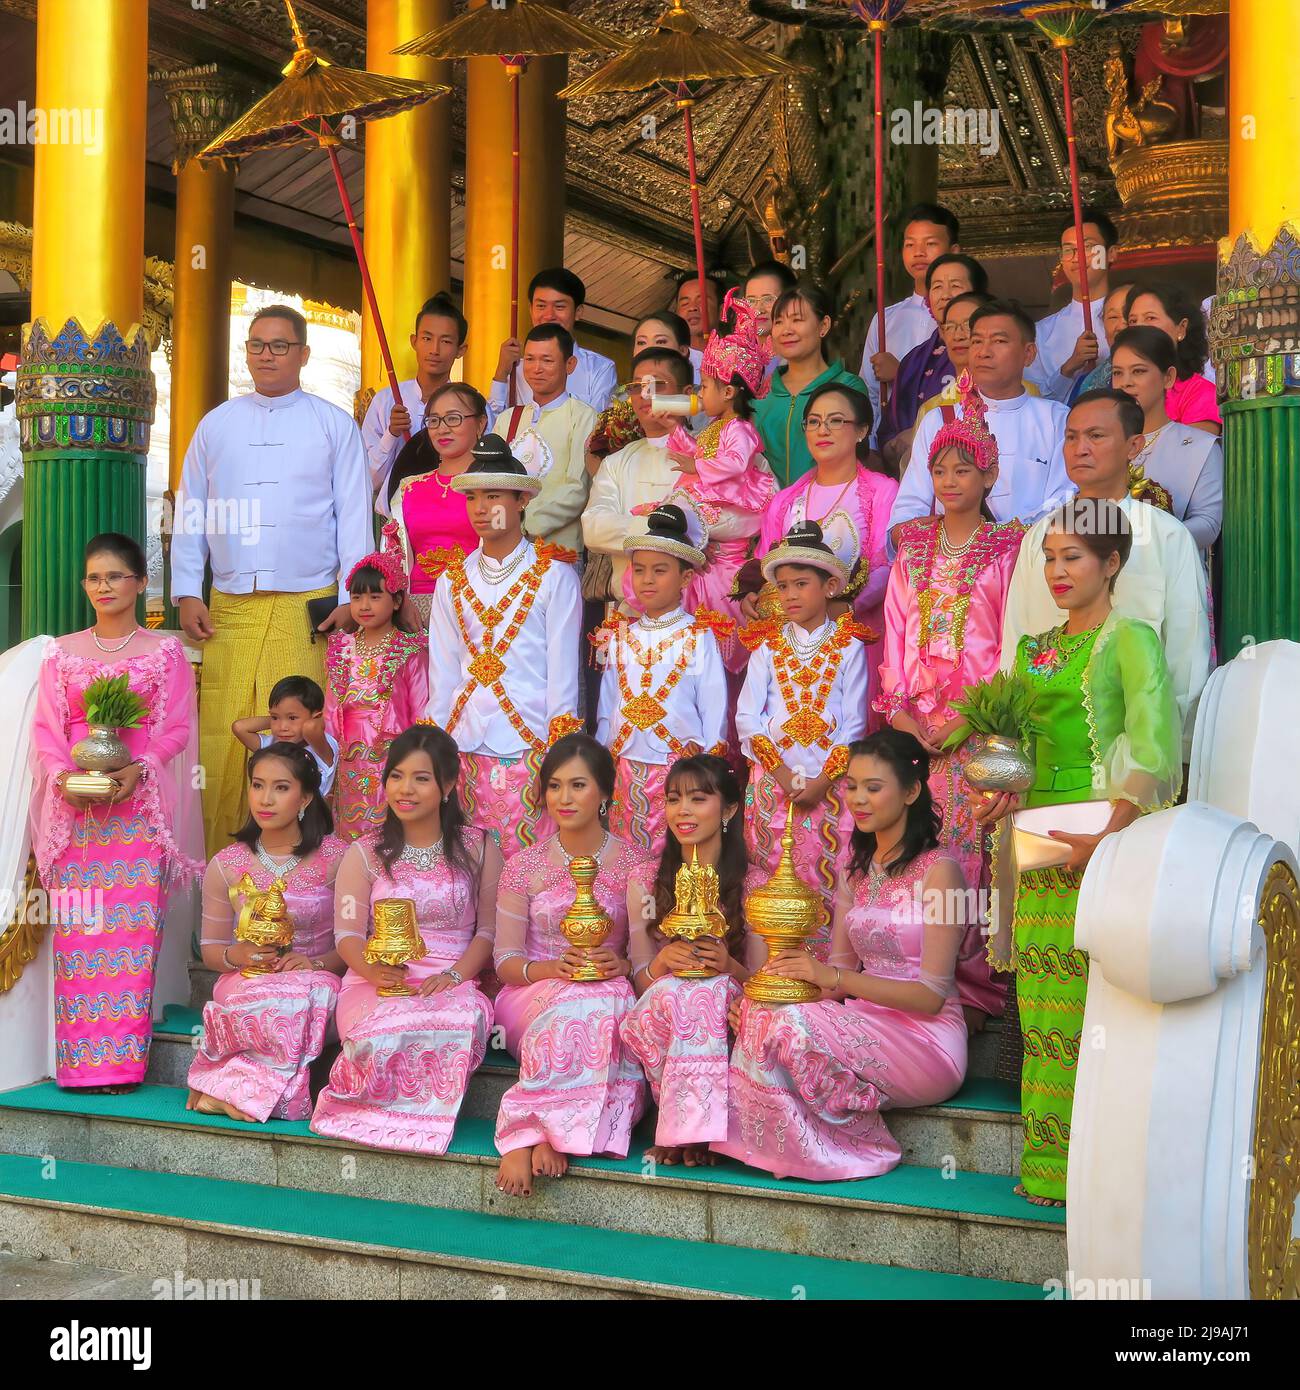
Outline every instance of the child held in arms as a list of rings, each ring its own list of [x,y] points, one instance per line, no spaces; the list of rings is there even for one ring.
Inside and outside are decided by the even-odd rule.
[[[324,714],[325,696],[320,686],[309,677],[295,675],[282,678],[272,687],[268,703],[269,714],[239,719],[232,724],[233,735],[252,753],[276,741],[305,745],[316,762],[320,773],[320,795],[327,797],[332,786],[339,749],[337,741],[326,731]]]
[[[528,506],[527,532],[532,539],[548,541],[576,554],[581,545],[580,518],[587,501],[590,479],[586,464],[585,444],[596,424],[596,411],[568,393],[568,381],[576,366],[574,339],[559,323],[544,323],[531,329],[523,344],[522,374],[532,393],[532,403],[513,407],[498,416],[492,429],[520,456],[537,455],[539,462],[534,474],[544,477],[543,489]]]

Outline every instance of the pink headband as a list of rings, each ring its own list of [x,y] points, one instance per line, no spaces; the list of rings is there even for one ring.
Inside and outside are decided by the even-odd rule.
[[[961,416],[948,421],[937,432],[930,449],[928,464],[932,464],[943,450],[954,446],[969,455],[982,473],[998,462],[998,449],[996,440],[987,427],[985,402],[973,383],[969,372],[964,370],[957,384],[961,395]]]
[[[716,330],[710,333],[703,351],[700,367],[701,375],[709,375],[726,384],[730,384],[734,375],[739,375],[753,396],[762,396],[767,389],[766,369],[772,351],[758,333],[756,313],[734,289],[728,292],[723,302],[720,319],[735,323],[732,331],[724,337]]]
[[[347,587],[351,587],[354,576],[365,567],[373,567],[381,573],[385,590],[390,594],[407,591],[409,584],[409,578],[404,565],[396,521],[389,520],[384,526],[381,533],[381,549],[366,555],[354,565],[347,577]]]

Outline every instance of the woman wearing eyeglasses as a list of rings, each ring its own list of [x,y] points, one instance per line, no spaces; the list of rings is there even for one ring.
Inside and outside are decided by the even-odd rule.
[[[452,381],[435,392],[428,401],[423,428],[413,435],[397,457],[387,481],[384,495],[391,518],[397,523],[410,581],[410,597],[423,626],[427,628],[435,581],[455,553],[463,558],[477,547],[479,539],[468,520],[466,498],[451,487],[452,479],[465,471],[472,459],[472,450],[487,428],[486,399],[471,385]]]

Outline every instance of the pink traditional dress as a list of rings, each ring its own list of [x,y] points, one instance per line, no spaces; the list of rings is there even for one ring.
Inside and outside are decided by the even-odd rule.
[[[380,828],[386,815],[382,774],[391,740],[428,712],[428,655],[425,637],[394,628],[383,646],[357,653],[357,633],[337,631],[330,635],[326,658],[325,729],[338,741],[339,753],[335,789],[336,826],[340,837],[349,841]]]
[[[881,1175],[898,1165],[902,1151],[880,1115],[883,1109],[937,1104],[951,1097],[963,1083],[967,1060],[967,1030],[952,978],[963,931],[927,919],[923,887],[928,872],[947,852],[937,849],[921,853],[897,878],[873,868],[853,882],[842,880],[837,896],[832,966],[890,979],[919,981],[944,999],[938,1014],[914,1013],[858,999],[772,1006],[744,999],[728,1079],[729,1121],[727,1138],[710,1148],[778,1176],[818,1180],[854,1179]]]
[[[483,1060],[493,1019],[492,1005],[472,978],[434,994],[382,996],[376,986],[349,968],[344,977],[335,1017],[342,1048],[310,1121],[313,1133],[376,1147],[414,1153],[445,1154],[471,1076]],[[439,845],[426,849],[404,848],[390,870],[383,869],[373,838],[351,844],[336,882],[336,940],[368,936],[374,902],[393,897],[414,900],[418,928],[428,954],[408,964],[404,982],[412,988],[455,965],[477,935],[492,938],[500,854],[490,837],[469,829],[464,835],[465,849],[478,869],[475,878],[448,865]]]
[[[854,478],[847,484],[825,485],[817,482],[816,468],[779,493],[764,513],[756,554],[764,557],[796,524],[813,520],[821,526],[824,538],[849,571],[850,579],[841,596],[852,603],[854,616],[868,629],[879,636],[883,625],[882,606],[890,571],[886,553],[889,517],[899,485],[897,481],[859,465]],[[879,687],[880,645],[873,642],[867,649],[869,692],[873,698]]]
[[[338,976],[324,969],[277,971],[247,977],[238,968],[222,974],[214,986],[213,999],[204,1007],[202,1039],[189,1073],[189,1087],[232,1105],[256,1119],[304,1120],[310,1116],[309,1069],[324,1047],[339,991]],[[253,892],[266,892],[276,880],[283,883],[285,905],[294,929],[292,951],[316,960],[334,949],[334,883],[346,846],[329,835],[315,853],[300,861],[292,856],[276,858],[236,841],[212,857],[204,877],[202,944],[228,946],[233,942],[237,915]]]
[[[936,731],[955,716],[951,702],[960,698],[966,686],[989,678],[1000,668],[1001,636],[1007,593],[1025,529],[1017,522],[984,522],[961,551],[953,554],[945,544],[941,521],[921,518],[904,525],[885,600],[883,652],[875,709],[889,720],[900,713],[910,715],[924,731]],[[941,841],[958,861],[970,888],[988,888],[988,838],[971,813],[974,797],[962,773],[976,746],[969,740],[951,754],[931,757],[929,786],[936,805],[943,814]],[[957,984],[962,1003],[992,1014],[1001,1012],[1006,988],[991,976],[980,922],[971,922],[957,964]]]
[[[648,1079],[657,1111],[655,1143],[666,1147],[722,1141],[727,1137],[727,1104],[730,1040],[727,1014],[742,988],[729,973],[701,979],[666,974],[653,981],[619,1025],[623,1047],[639,1062]],[[628,908],[631,927],[631,957],[634,973],[650,963],[665,940],[646,920],[642,904],[654,901],[657,864],[650,860],[634,869],[628,880]],[[744,939],[744,964],[752,973],[767,959],[763,940],[748,932]],[[746,879],[745,895],[767,878],[763,870],[751,870]]]
[[[180,641],[139,628],[120,656],[105,656],[88,630],[51,641],[42,660],[32,735],[32,845],[41,882],[50,893],[53,927],[56,1081],[66,1088],[138,1084],[147,1070],[155,969],[161,942],[161,918],[167,892],[200,874],[202,834],[191,769],[197,764],[195,684]],[[76,772],[70,749],[88,733],[83,693],[94,680],[124,675],[149,709],[140,728],[117,731],[134,759],[145,769],[133,794],[123,802],[75,809],[64,800],[55,782],[60,772]]]
[[[495,1001],[496,1021],[503,1029],[507,1047],[519,1059],[520,1079],[502,1098],[496,1129],[496,1146],[501,1154],[547,1141],[556,1151],[574,1155],[627,1155],[631,1133],[645,1107],[645,1080],[634,1058],[622,1044],[618,1025],[636,1001],[627,977],[585,982],[549,978],[536,983],[502,987]],[[518,852],[507,864],[500,881],[495,965],[513,957],[544,961],[558,959],[570,945],[558,927],[576,898],[567,858],[556,837]],[[601,851],[594,893],[614,925],[605,946],[621,955],[628,949],[627,879],[645,858],[643,851],[610,836]]]
[[[423,621],[427,624],[436,580],[454,556],[462,559],[479,545],[479,537],[469,522],[466,497],[450,487],[451,477],[436,470],[403,479],[391,501],[391,514],[398,527],[405,565],[410,577],[410,593]]]

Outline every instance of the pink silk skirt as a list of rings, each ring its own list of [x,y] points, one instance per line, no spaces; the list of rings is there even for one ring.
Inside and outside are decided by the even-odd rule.
[[[501,1154],[546,1141],[558,1152],[576,1155],[608,1154],[626,1157],[632,1130],[645,1109],[645,1082],[639,1066],[621,1042],[619,1026],[634,1004],[633,989],[624,977],[603,981],[581,983],[550,978],[532,985],[503,986],[496,1000],[496,1021],[503,1028],[507,1047],[520,1061],[520,1079],[502,1098],[496,1129],[496,1145]]]
[[[609,809],[609,831],[615,836],[659,855],[662,851],[666,832],[665,827],[663,789],[668,769],[668,765],[652,765],[621,757],[616,760],[615,788]]]
[[[537,797],[537,778],[543,755],[534,751],[512,760],[462,751],[459,793],[468,823],[493,835],[507,861],[520,850],[546,839],[556,830]]]
[[[53,938],[56,1079],[60,1087],[74,1088],[141,1083],[145,1077],[151,1038],[152,991],[160,931],[161,851],[156,832],[138,812],[138,797],[110,808],[98,807],[76,813],[66,854],[52,865],[50,914],[54,923]]]
[[[729,1058],[728,1010],[741,988],[729,974],[702,979],[685,979],[667,975],[653,983],[619,1024],[624,1048],[639,1062],[649,1080],[657,1109],[656,1144],[670,1146],[726,1140],[728,1129],[727,1093]]]
[[[795,808],[793,861],[799,877],[819,891],[826,905],[826,917],[820,933],[809,946],[819,961],[827,961],[831,935],[831,918],[837,882],[836,871],[850,828],[838,783],[833,783],[822,801],[812,808]],[[774,872],[779,862],[788,801],[776,779],[754,763],[746,794],[745,825],[752,866],[765,867],[769,873]]]
[[[342,744],[338,755],[334,794],[336,834],[347,842],[371,833],[382,827],[386,816],[386,802],[383,786],[383,770],[386,762],[389,740],[379,742],[351,741]]]
[[[302,1120],[310,1117],[309,1069],[324,1047],[339,991],[339,978],[329,971],[303,969],[245,978],[239,971],[223,974],[215,984],[213,1000],[204,1007],[202,1039],[188,1076],[190,1088],[231,1104],[260,1122],[269,1119]]]
[[[379,996],[377,987],[349,971],[339,997],[336,1020],[343,1047],[332,1068],[327,1087],[320,1093],[310,1127],[314,1133],[395,1151],[441,1155],[447,1151],[470,1078],[484,1058],[493,1019],[492,1005],[472,980],[429,996]],[[406,981],[414,987],[450,964],[427,957],[408,966]]]
[[[950,1098],[963,1084],[966,1062],[966,1026],[955,995],[935,1017],[911,1014],[858,1000],[770,1006],[743,1000],[739,1033],[732,1053],[728,1090],[728,1133],[725,1141],[710,1145],[713,1150],[779,1176],[818,1180],[854,1179],[881,1175],[898,1165],[902,1151],[880,1115],[882,1108],[936,1104]]]

